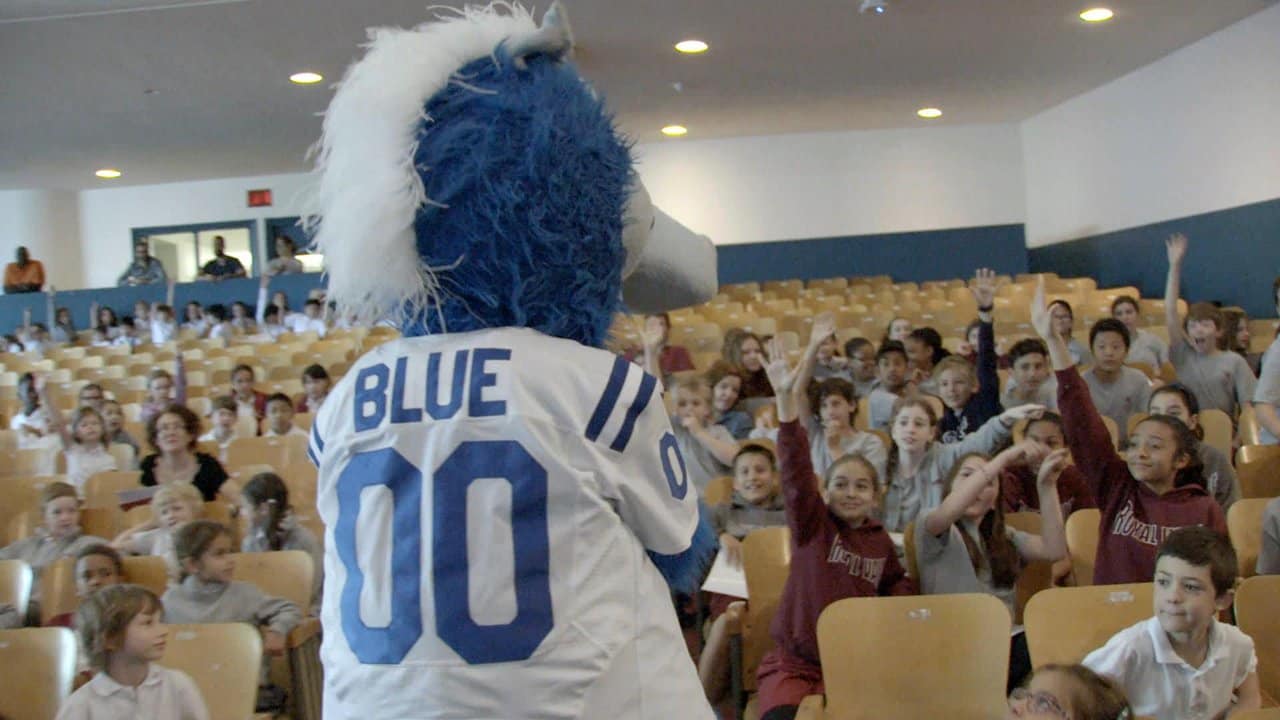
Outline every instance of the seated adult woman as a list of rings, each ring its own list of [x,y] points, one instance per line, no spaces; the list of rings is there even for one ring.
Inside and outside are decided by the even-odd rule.
[[[232,488],[224,486],[229,476],[215,457],[196,451],[197,441],[201,433],[201,420],[195,413],[184,405],[173,404],[151,418],[147,425],[148,442],[157,452],[144,458],[140,464],[142,485],[147,486],[182,482],[193,484],[201,493],[206,502],[218,499],[219,495],[229,502],[236,502],[236,497]]]

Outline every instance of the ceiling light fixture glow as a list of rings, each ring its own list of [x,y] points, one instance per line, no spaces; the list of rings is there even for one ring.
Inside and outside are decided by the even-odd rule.
[[[1079,14],[1080,19],[1086,22],[1093,23],[1103,22],[1112,19],[1114,15],[1113,11],[1104,7],[1098,7],[1085,10]]]
[[[705,42],[701,40],[691,39],[687,39],[676,43],[674,47],[678,52],[686,54],[696,54],[705,52],[709,49],[709,45]]]
[[[112,168],[104,168],[98,170],[94,173],[96,177],[104,179],[115,179],[121,177],[122,173],[120,170]]]
[[[319,83],[325,78],[318,73],[308,71],[292,74],[289,78],[293,83],[305,85]]]
[[[665,125],[661,130],[661,132],[668,137],[679,137],[687,134],[688,130],[684,125]]]
[[[917,111],[917,115],[922,118],[929,119],[934,119],[942,116],[942,112],[940,109],[932,107],[925,107],[927,108],[922,108]]]

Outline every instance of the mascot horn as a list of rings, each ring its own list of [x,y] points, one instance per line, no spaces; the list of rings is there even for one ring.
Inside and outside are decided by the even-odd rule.
[[[504,4],[462,10],[412,30],[374,30],[366,55],[349,69],[325,116],[310,223],[329,270],[329,296],[356,318],[397,323],[405,337],[379,346],[357,361],[324,403],[314,422],[309,449],[319,468],[318,508],[327,529],[322,623],[326,718],[512,718],[711,719],[674,613],[670,590],[693,590],[717,544],[700,513],[654,377],[602,348],[615,312],[662,310],[708,300],[716,288],[714,248],[653,208],[633,169],[630,150],[601,101],[570,64],[571,36],[562,8],[549,10],[540,27],[519,7]]]

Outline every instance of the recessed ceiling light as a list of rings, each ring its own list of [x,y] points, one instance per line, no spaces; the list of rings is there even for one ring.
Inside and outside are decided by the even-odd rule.
[[[307,71],[309,72],[301,72],[291,75],[289,80],[297,84],[314,84],[323,81],[323,76],[317,73]]]
[[[709,47],[707,43],[703,41],[694,39],[688,39],[676,43],[674,47],[678,52],[688,54],[697,54],[707,51]]]
[[[115,179],[122,176],[122,172],[120,170],[111,168],[104,168],[98,170],[94,173],[96,177],[104,179]]]
[[[922,118],[931,119],[941,117],[943,113],[940,109],[932,107],[925,107],[927,108],[922,108],[917,111],[917,115]]]
[[[661,132],[668,137],[678,137],[687,134],[688,130],[685,126],[672,124],[665,126],[661,129]]]
[[[1101,7],[1096,7],[1085,10],[1079,14],[1080,19],[1086,22],[1093,23],[1103,22],[1112,19],[1114,15],[1113,11],[1107,8]]]

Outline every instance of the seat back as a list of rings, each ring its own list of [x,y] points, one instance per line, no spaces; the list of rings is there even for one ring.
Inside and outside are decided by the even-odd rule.
[[[246,623],[170,625],[166,651],[160,665],[184,672],[191,677],[208,707],[210,720],[241,720],[254,716],[262,654],[262,642],[257,629]]]
[[[1204,434],[1202,441],[1220,450],[1229,458],[1233,450],[1233,424],[1231,419],[1224,411],[1214,408],[1200,410],[1198,420]]]
[[[40,576],[41,599],[40,604],[41,622],[45,624],[58,615],[75,612],[79,605],[75,572],[76,558],[65,557],[48,564]],[[158,596],[164,595],[169,580],[167,567],[163,558],[155,556],[122,557],[124,581],[146,587]]]
[[[780,602],[788,573],[791,556],[790,533],[788,527],[772,527],[753,531],[743,541],[743,565],[749,599],[743,630],[743,686],[748,692],[756,689],[756,672],[761,659],[774,645],[769,631],[771,622]]]
[[[709,506],[713,506],[727,503],[731,501],[733,492],[733,478],[729,476],[720,476],[711,480],[704,491],[703,500]]]
[[[65,628],[27,628],[0,631],[0,668],[4,668],[3,675],[3,689],[0,693],[0,715],[9,720],[52,720],[72,690],[76,660],[76,641],[72,632]]]
[[[237,437],[230,442],[226,450],[226,460],[224,464],[229,472],[246,465],[269,465],[275,468],[284,467],[294,460],[306,461],[306,445],[305,438],[275,437]]]
[[[94,474],[88,478],[84,487],[85,507],[91,508],[106,507],[119,507],[118,492],[140,488],[141,473],[136,471],[108,471]]]
[[[1263,692],[1273,698],[1280,698],[1280,615],[1277,611],[1277,601],[1280,597],[1280,575],[1262,575],[1245,579],[1237,589],[1235,601],[1236,617],[1238,628],[1253,639],[1258,660],[1258,676]]]
[[[1100,511],[1095,508],[1085,508],[1074,511],[1067,519],[1065,525],[1066,536],[1075,584],[1079,586],[1092,584],[1099,540]]]
[[[268,595],[290,600],[300,608],[304,615],[310,611],[313,577],[315,570],[311,556],[300,550],[285,550],[283,551],[243,553],[235,554],[234,579],[252,583]]]
[[[826,718],[948,718],[952,720],[984,720],[1004,714],[1011,622],[1006,606],[996,597],[986,594],[949,594],[925,596],[849,598],[830,604],[818,619],[817,632],[827,699]]]
[[[1227,523],[1230,539],[1238,558],[1240,576],[1245,579],[1256,574],[1257,559],[1261,549],[1263,516],[1266,507],[1270,500],[1265,498],[1244,498],[1232,504],[1227,513]]]
[[[1036,594],[1027,604],[1024,616],[1028,646],[1033,668],[1049,663],[1072,664],[1080,662],[1089,652],[1102,646],[1117,632],[1153,615],[1153,583],[1132,584],[1050,588]]]
[[[21,560],[0,560],[0,606],[9,605],[15,608],[18,617],[25,618],[32,588],[33,574],[29,565]]]
[[[1237,454],[1236,468],[1241,490],[1241,498],[1266,498],[1280,496],[1280,446],[1256,445],[1242,446]]]
[[[1015,624],[1022,624],[1026,604],[1033,595],[1053,585],[1053,563],[1045,561],[1034,561],[1026,564],[1019,574],[1015,587],[1016,591]],[[1042,516],[1036,512],[1005,513],[1005,526],[1034,535],[1039,535],[1042,530]]]

